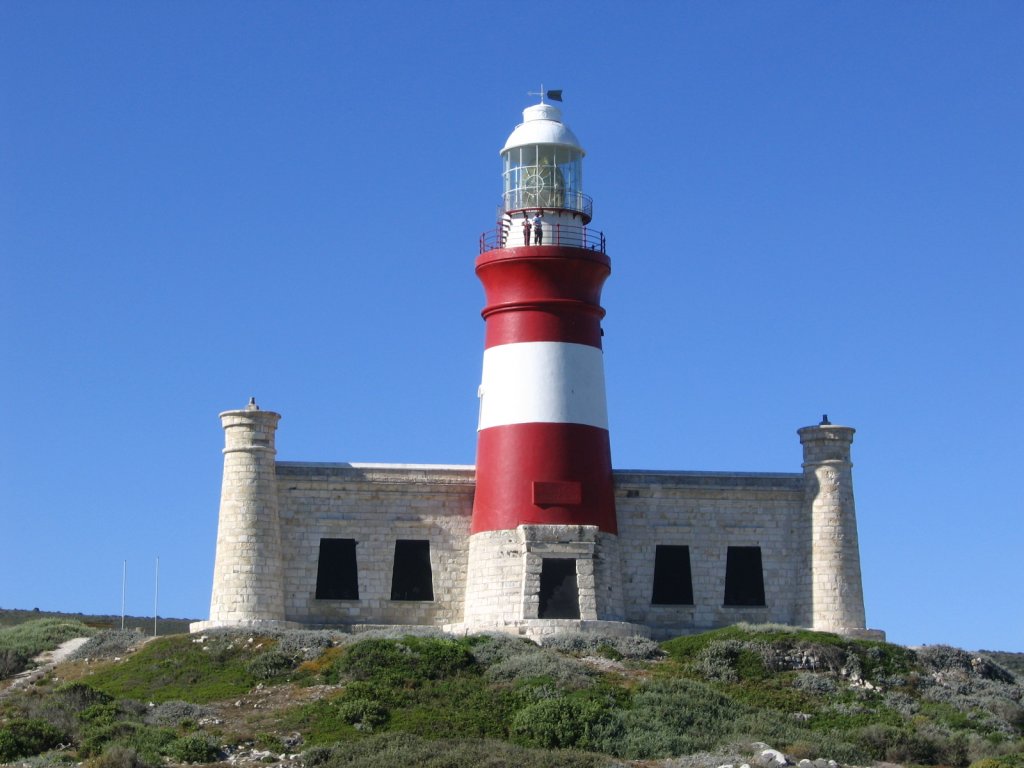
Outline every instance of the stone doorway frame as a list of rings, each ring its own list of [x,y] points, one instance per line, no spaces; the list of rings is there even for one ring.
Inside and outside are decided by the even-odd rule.
[[[546,525],[521,525],[517,529],[523,548],[522,619],[539,619],[541,574],[544,558],[574,559],[576,563],[576,574],[580,620],[597,620],[597,603],[594,561],[598,526]]]

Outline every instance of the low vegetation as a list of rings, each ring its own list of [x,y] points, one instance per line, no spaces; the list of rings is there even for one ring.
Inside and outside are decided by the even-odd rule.
[[[224,631],[157,638],[130,652],[132,636],[100,632],[54,677],[0,700],[0,762],[82,760],[100,768],[124,768],[248,759],[254,762],[301,762],[309,768],[351,766],[588,766],[633,765],[714,766],[752,759],[763,741],[795,760],[823,758],[850,766],[881,762],[967,768],[1024,768],[1024,689],[1010,670],[990,658],[942,646],[916,649],[773,626],[737,626],[657,644],[644,639],[562,634],[543,646],[505,635],[452,637],[436,632],[347,634],[305,631],[252,634]]]
[[[92,635],[96,630],[77,620],[64,618],[42,618],[11,626],[0,627],[0,680],[22,672],[29,667],[32,658],[45,651],[53,650],[66,640]]]

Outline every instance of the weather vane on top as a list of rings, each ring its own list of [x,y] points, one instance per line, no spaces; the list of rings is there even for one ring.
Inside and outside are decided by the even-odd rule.
[[[562,89],[545,91],[543,84],[542,84],[539,92],[528,92],[528,96],[539,96],[542,104],[546,102],[544,102],[545,97],[554,101],[562,102]]]

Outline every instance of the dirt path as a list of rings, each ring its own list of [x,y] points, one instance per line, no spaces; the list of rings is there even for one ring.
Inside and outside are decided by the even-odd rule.
[[[56,665],[63,661],[86,642],[89,638],[81,637],[66,641],[53,650],[44,652],[33,659],[37,666],[15,676],[12,683],[6,688],[0,691],[0,701],[13,692],[27,687],[33,684],[50,672]]]

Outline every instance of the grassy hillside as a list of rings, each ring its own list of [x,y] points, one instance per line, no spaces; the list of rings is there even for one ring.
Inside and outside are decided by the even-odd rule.
[[[792,759],[833,760],[848,766],[877,762],[983,768],[1024,768],[1024,689],[1009,670],[988,658],[941,646],[916,649],[776,627],[740,626],[655,644],[645,640],[562,635],[543,647],[509,636],[448,637],[437,633],[402,635],[295,631],[260,635],[220,631],[201,636],[177,635],[145,641],[135,633],[101,631],[53,675],[31,689],[0,693],[0,762],[31,758],[35,766],[64,759],[85,760],[103,768],[218,761],[373,766],[709,766],[758,761],[767,743]]]
[[[43,652],[52,650],[66,640],[78,637],[87,637],[100,630],[119,629],[121,625],[121,617],[58,613],[54,612],[0,609],[0,681],[33,667],[32,658]],[[189,620],[171,619],[158,619],[156,627],[158,634],[174,634],[188,631]],[[153,618],[124,617],[125,628],[144,634],[152,634],[154,629]]]
[[[103,615],[73,614],[36,610],[0,609],[0,629],[44,618],[75,620],[95,629],[119,629],[121,625],[121,615]],[[157,622],[157,635],[164,635],[188,632],[190,620],[158,617]],[[153,617],[143,617],[125,616],[125,628],[135,630],[152,635],[154,627]]]

